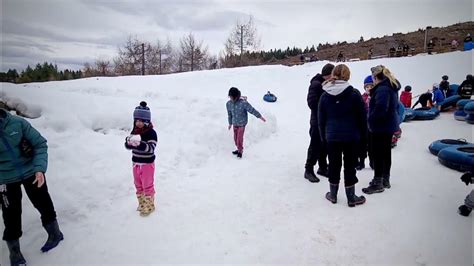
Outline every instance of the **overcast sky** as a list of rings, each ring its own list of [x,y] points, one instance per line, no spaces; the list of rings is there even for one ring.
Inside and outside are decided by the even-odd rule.
[[[37,63],[46,61],[55,63],[61,68],[80,69],[85,62],[92,62],[97,58],[110,59],[117,54],[117,47],[124,43],[129,35],[152,42],[169,38],[174,44],[178,44],[181,37],[191,32],[208,47],[210,52],[217,55],[221,51],[233,25],[239,20],[247,20],[249,15],[253,15],[261,42],[261,48],[265,50],[295,46],[303,48],[315,44],[329,42],[358,40],[361,35],[365,38],[381,36],[395,32],[415,31],[428,25],[435,26],[447,26],[458,22],[473,21],[473,7],[472,0],[404,0],[393,1],[377,0],[334,0],[330,1],[254,0],[237,1],[231,0],[164,0],[17,0],[1,0],[1,26],[2,30],[1,43],[1,72],[13,67],[21,71],[29,64],[33,66]]]

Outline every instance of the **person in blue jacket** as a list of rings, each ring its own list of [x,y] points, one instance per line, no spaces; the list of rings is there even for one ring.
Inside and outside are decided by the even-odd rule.
[[[382,65],[371,68],[372,75],[375,85],[370,92],[370,96],[368,122],[368,127],[371,135],[374,170],[374,176],[368,187],[361,190],[365,193],[368,194],[383,192],[385,188],[390,188],[391,150],[392,136],[399,128],[399,118],[398,111],[399,107],[398,92],[400,89],[400,84],[396,79],[389,69]]]
[[[318,113],[318,122],[321,139],[322,142],[327,144],[329,163],[329,183],[330,191],[326,195],[326,199],[333,203],[337,203],[337,194],[339,186],[342,162],[344,165],[344,184],[349,207],[353,207],[365,203],[365,196],[355,196],[355,185],[358,181],[356,174],[356,163],[360,148],[359,142],[366,137],[367,123],[367,117],[365,104],[359,91],[353,88],[348,82],[350,75],[350,70],[346,65],[342,64],[336,66],[332,72],[332,79],[323,84],[324,92],[320,99]]]
[[[10,260],[12,265],[16,265],[27,264],[21,252],[19,239],[22,235],[21,224],[22,202],[22,192],[21,187],[22,185],[27,195],[36,209],[40,212],[42,224],[48,233],[48,239],[41,249],[41,251],[46,252],[55,247],[63,240],[63,235],[59,228],[52,200],[49,194],[45,178],[45,173],[47,169],[48,158],[47,151],[47,140],[27,121],[20,117],[12,115],[4,109],[0,109],[0,200],[5,228],[3,238],[7,243],[10,254]]]
[[[433,102],[435,105],[436,106],[440,107],[445,99],[445,97],[442,91],[439,89],[437,84],[433,84]]]

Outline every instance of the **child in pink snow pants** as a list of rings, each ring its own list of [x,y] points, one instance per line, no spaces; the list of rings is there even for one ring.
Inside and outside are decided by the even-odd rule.
[[[155,156],[154,152],[157,144],[157,135],[153,128],[151,121],[151,114],[150,110],[147,106],[146,102],[142,101],[139,106],[135,108],[133,115],[134,119],[134,127],[130,136],[126,137],[125,147],[130,150],[132,150],[132,155],[134,182],[136,189],[136,193],[139,205],[137,209],[140,213],[141,216],[146,216],[155,210],[154,199],[155,190],[154,185]]]
[[[228,95],[230,99],[227,103],[226,106],[228,114],[228,119],[229,125],[228,129],[230,130],[233,125],[234,129],[234,140],[237,150],[231,152],[239,158],[242,158],[245,127],[248,121],[248,117],[247,113],[250,113],[260,119],[264,122],[266,121],[264,117],[248,103],[245,96],[241,96],[241,93],[236,87],[231,87]]]

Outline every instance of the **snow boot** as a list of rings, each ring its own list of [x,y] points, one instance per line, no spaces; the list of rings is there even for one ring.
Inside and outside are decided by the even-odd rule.
[[[318,168],[317,174],[325,177],[328,178],[328,169],[326,168]]]
[[[304,175],[305,178],[312,183],[316,183],[321,181],[320,180],[315,174],[313,168],[306,168]]]
[[[383,183],[382,178],[376,177],[375,176],[371,182],[369,182],[369,186],[367,188],[363,188],[362,191],[367,194],[380,193],[384,191]]]
[[[63,235],[59,228],[59,226],[57,220],[54,221],[44,226],[44,227],[48,234],[48,238],[46,242],[41,249],[42,252],[46,252],[56,247],[59,243],[61,241],[64,239]]]
[[[242,158],[242,152],[238,152],[237,154],[237,158]]]
[[[339,185],[340,184],[333,184],[329,183],[330,187],[330,192],[327,192],[326,195],[326,199],[335,204],[337,203],[337,196]]]
[[[141,211],[141,208],[142,210],[144,204],[145,196],[144,194],[137,194],[138,204],[137,211]]]
[[[140,215],[144,217],[149,215],[149,214],[155,210],[154,199],[154,197],[152,196],[145,196],[144,199],[144,203],[143,207],[140,212]]]
[[[466,205],[461,205],[458,209],[460,215],[465,216],[465,217],[469,216],[472,210],[471,208]]]
[[[355,193],[355,185],[349,187],[345,187],[346,194],[348,202],[348,206],[350,207],[354,207],[357,205],[365,204],[366,200],[364,196],[356,196]]]
[[[388,177],[383,177],[383,183],[382,183],[384,188],[386,189],[390,189],[391,187],[390,180],[390,176],[386,176]]]
[[[11,265],[14,266],[26,266],[26,261],[23,256],[21,252],[20,247],[19,239],[16,240],[6,241],[10,254],[9,256]]]
[[[239,151],[237,150],[233,151],[232,152],[233,155],[238,155]]]

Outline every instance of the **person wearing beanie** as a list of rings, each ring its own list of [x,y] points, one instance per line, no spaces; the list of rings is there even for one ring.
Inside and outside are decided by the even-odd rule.
[[[367,131],[366,136],[365,138],[361,138],[360,145],[359,153],[357,161],[356,169],[361,170],[365,168],[365,160],[368,154],[369,160],[369,164],[372,168],[372,155],[370,149],[370,133],[371,132]],[[370,95],[370,91],[373,87],[373,80],[371,75],[370,75],[365,78],[363,82],[364,90],[365,90],[362,96],[367,114],[368,114],[369,108]]]
[[[325,92],[321,96],[318,108],[318,122],[321,139],[327,145],[329,164],[328,178],[329,180],[329,191],[326,195],[326,199],[333,203],[337,203],[337,196],[340,180],[341,167],[344,165],[344,183],[348,206],[351,207],[365,203],[365,196],[355,196],[355,186],[358,182],[356,174],[356,160],[359,149],[359,142],[366,137],[367,125],[367,115],[365,106],[362,98],[360,92],[352,87],[348,82],[350,78],[350,70],[346,65],[340,64],[335,67],[332,72],[332,78],[323,84],[323,88]]]
[[[146,102],[142,101],[139,106],[136,107],[133,113],[134,125],[130,136],[126,137],[125,144],[125,148],[132,151],[133,173],[138,203],[137,211],[139,211],[141,216],[147,216],[156,209],[154,204],[155,194],[154,181],[155,163],[155,151],[157,143],[157,135],[151,122],[151,112]]]
[[[370,91],[370,96],[368,122],[368,127],[371,134],[371,143],[373,158],[374,176],[368,187],[361,189],[364,193],[369,194],[382,192],[386,189],[391,187],[390,181],[391,159],[391,148],[393,134],[399,129],[399,117],[398,112],[399,106],[398,91],[401,85],[388,68],[382,65],[371,68],[371,70],[375,86]]]
[[[11,265],[26,265],[26,261],[21,252],[19,239],[22,235],[21,215],[22,211],[22,185],[31,202],[41,215],[41,221],[43,226],[48,234],[48,239],[41,248],[41,252],[46,252],[56,247],[64,238],[62,232],[60,231],[54,206],[48,190],[45,175],[48,163],[48,152],[47,140],[26,120],[18,116],[13,115],[0,107],[0,203],[3,215],[4,228],[3,239],[7,244]]]
[[[310,144],[307,151],[307,157],[305,165],[305,170],[304,177],[313,183],[320,181],[314,172],[314,167],[318,162],[319,168],[317,174],[327,177],[328,176],[327,153],[325,146],[322,142],[321,139],[318,127],[318,109],[320,97],[324,92],[322,85],[323,82],[331,78],[331,73],[334,68],[333,64],[327,63],[322,69],[321,73],[316,75],[311,79],[307,97],[307,104],[311,110],[310,127],[309,133],[310,135]]]
[[[457,91],[457,94],[461,96],[464,99],[470,99],[473,94],[474,94],[473,89],[474,91],[474,79],[472,75],[470,74],[469,73],[466,77],[466,80],[463,81],[459,87]]]
[[[412,94],[411,92],[412,88],[410,85],[406,85],[408,86],[405,86],[404,90],[400,95],[400,101],[404,106],[406,108],[410,108],[411,106]]]
[[[442,80],[439,84],[439,88],[443,94],[445,98],[451,96],[450,93],[450,84],[448,80],[450,78],[446,75],[444,75],[442,76]]]
[[[241,91],[234,87],[231,87],[229,91],[228,96],[230,100],[226,103],[226,107],[228,115],[228,127],[229,131],[233,126],[234,142],[238,150],[231,152],[239,158],[242,158],[243,152],[243,148],[244,136],[245,128],[248,122],[248,113],[252,114],[264,122],[266,122],[265,118],[255,109],[252,106],[247,100],[246,96],[241,96]]]

